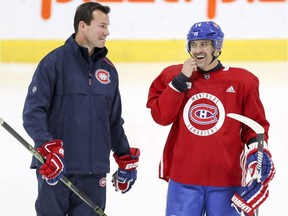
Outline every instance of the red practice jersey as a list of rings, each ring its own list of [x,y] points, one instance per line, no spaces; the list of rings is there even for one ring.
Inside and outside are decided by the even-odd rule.
[[[163,126],[172,124],[165,146],[159,169],[159,177],[166,180],[172,179],[180,183],[208,186],[236,186],[243,185],[246,176],[244,156],[245,144],[252,138],[257,136],[253,130],[239,122],[226,116],[227,113],[235,113],[243,115],[254,120],[263,126],[265,130],[265,139],[267,143],[268,135],[269,123],[266,119],[264,109],[259,96],[259,81],[257,77],[247,70],[240,68],[223,68],[216,71],[205,73],[197,71],[193,72],[192,76],[189,80],[191,87],[184,94],[172,87],[171,82],[181,71],[183,64],[168,66],[162,72],[152,83],[149,92],[147,107],[151,109],[151,114],[155,122]]]

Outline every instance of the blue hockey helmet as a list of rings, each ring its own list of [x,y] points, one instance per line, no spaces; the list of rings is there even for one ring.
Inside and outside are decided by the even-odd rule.
[[[193,25],[189,31],[187,35],[187,51],[190,52],[190,43],[191,41],[200,40],[209,40],[213,41],[213,45],[215,49],[219,49],[221,50],[223,43],[224,34],[221,29],[219,25],[212,21],[206,21],[204,22],[198,22]]]

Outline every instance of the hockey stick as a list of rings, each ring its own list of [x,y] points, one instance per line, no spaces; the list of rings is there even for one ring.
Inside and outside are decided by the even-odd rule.
[[[73,184],[72,182],[63,175],[60,179],[68,188],[72,191],[83,201],[91,207],[98,216],[107,216],[102,209],[98,206],[88,197],[74,185]],[[37,158],[43,165],[45,162],[45,160],[40,153],[39,153],[11,127],[0,117],[0,121],[1,125],[25,147],[32,153],[35,158]]]
[[[233,113],[228,113],[227,116],[231,118],[241,122],[249,127],[257,134],[258,148],[258,154],[256,171],[252,177],[252,179],[254,179],[260,182],[262,165],[263,154],[264,142],[264,129],[260,124],[253,120],[249,118],[242,115],[237,114]],[[257,208],[255,214],[254,213],[255,216],[259,216],[259,208]]]

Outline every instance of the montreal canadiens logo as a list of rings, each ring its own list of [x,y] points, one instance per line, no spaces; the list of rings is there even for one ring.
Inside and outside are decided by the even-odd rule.
[[[106,185],[106,178],[104,178],[106,177],[102,178],[99,180],[99,184],[101,187],[105,187]]]
[[[199,93],[192,96],[187,102],[184,108],[183,113],[183,119],[186,126],[189,131],[194,134],[200,136],[209,136],[215,133],[220,129],[223,124],[225,116],[225,111],[222,102],[215,96],[211,94],[207,93]]]
[[[102,69],[98,69],[97,71],[96,69],[95,75],[96,79],[101,83],[103,84],[107,84],[111,82],[110,79],[110,73],[106,70]]]
[[[198,123],[196,124],[201,124],[205,125],[215,123],[213,122],[217,122],[217,114],[218,112],[216,107],[214,106],[209,105],[205,104],[198,104],[194,106],[189,110],[189,117],[192,121]]]

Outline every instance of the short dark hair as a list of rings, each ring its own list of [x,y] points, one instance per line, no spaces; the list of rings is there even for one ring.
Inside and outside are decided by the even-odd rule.
[[[76,34],[78,31],[78,26],[80,21],[84,21],[87,25],[90,25],[92,18],[93,20],[93,14],[92,16],[93,11],[98,10],[102,11],[103,13],[108,14],[110,11],[110,7],[102,5],[96,2],[87,2],[78,6],[75,13],[74,20],[74,30]]]

